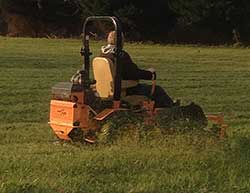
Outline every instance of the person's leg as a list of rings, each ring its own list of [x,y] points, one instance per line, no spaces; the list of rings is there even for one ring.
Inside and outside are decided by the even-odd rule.
[[[143,95],[149,97],[150,95],[150,90],[149,85],[143,84],[139,84],[135,87],[129,88],[127,90],[127,95]]]
[[[156,86],[155,91],[153,95],[153,99],[155,102],[155,107],[172,107],[174,103],[170,96],[168,95],[162,87],[158,86]]]
[[[169,107],[173,106],[173,101],[167,94],[162,87],[158,86],[156,86],[155,91],[152,97],[152,98],[155,102],[155,107]],[[143,95],[149,97],[151,97],[151,92],[152,86],[150,85],[144,84],[140,84],[135,87],[127,89],[127,95]]]

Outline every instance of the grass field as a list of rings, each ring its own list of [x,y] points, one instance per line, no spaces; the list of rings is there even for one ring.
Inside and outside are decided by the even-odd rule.
[[[246,48],[203,47],[193,46],[172,46],[129,44],[125,47],[131,54],[135,62],[142,68],[153,67],[157,69],[158,79],[158,84],[164,87],[173,98],[181,100],[184,105],[193,100],[202,106],[206,112],[224,112],[226,121],[230,126],[227,132],[229,136],[224,140],[220,141],[210,135],[202,135],[195,133],[177,134],[166,136],[164,140],[154,139],[145,143],[119,142],[113,145],[87,146],[55,143],[55,138],[47,123],[48,119],[51,86],[60,81],[68,81],[73,73],[81,67],[81,59],[79,55],[81,40],[61,40],[9,38],[0,37],[0,173],[0,192],[6,193],[23,192],[53,192],[66,193],[85,192],[144,193],[148,192],[163,193],[223,193],[250,192],[250,99],[249,95],[250,91],[250,51]],[[100,44],[94,43],[93,49],[97,54]]]

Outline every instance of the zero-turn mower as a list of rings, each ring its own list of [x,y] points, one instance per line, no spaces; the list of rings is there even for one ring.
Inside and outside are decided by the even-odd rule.
[[[102,131],[103,122],[116,114],[127,112],[142,115],[143,121],[146,125],[154,124],[157,116],[163,115],[164,108],[155,108],[153,99],[142,96],[135,95],[125,96],[126,89],[135,86],[139,83],[133,80],[121,80],[121,70],[119,56],[122,49],[122,33],[120,21],[116,17],[102,16],[93,16],[86,19],[83,28],[83,46],[81,49],[81,54],[83,57],[83,67],[71,78],[71,82],[61,82],[52,87],[52,99],[50,105],[50,119],[49,124],[58,138],[64,140],[77,140],[92,143],[98,142],[98,132]],[[116,40],[115,57],[114,62],[106,58],[101,57],[97,57],[92,60],[92,65],[90,65],[90,60],[91,52],[89,46],[89,36],[87,25],[94,22],[108,22],[113,24],[116,35]],[[201,113],[191,113],[192,109],[202,111],[197,105],[191,104],[186,115],[184,106],[179,108],[185,120],[194,119],[192,120],[202,121],[202,127],[207,126],[207,119],[213,122],[219,127],[219,136],[223,138],[226,127],[222,115],[207,115],[202,117]],[[90,79],[90,66],[92,68],[94,79]],[[155,88],[155,81],[152,81],[152,94]],[[192,114],[193,117],[188,116]],[[174,119],[179,119],[175,117]]]

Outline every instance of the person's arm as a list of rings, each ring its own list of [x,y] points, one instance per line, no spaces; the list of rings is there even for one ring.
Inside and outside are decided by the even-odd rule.
[[[156,76],[155,72],[152,72],[148,70],[143,70],[139,68],[138,67],[132,60],[128,53],[124,51],[123,50],[122,57],[122,65],[123,73],[125,77],[123,77],[127,79],[138,80],[140,79],[145,80],[151,80],[156,78]]]
[[[143,70],[138,68],[139,72],[139,76],[140,78],[138,79],[149,80],[155,80],[156,78],[156,73],[154,72],[152,72],[148,70]]]

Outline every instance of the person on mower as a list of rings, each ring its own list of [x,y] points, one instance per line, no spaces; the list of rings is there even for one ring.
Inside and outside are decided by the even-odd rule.
[[[126,51],[122,50],[120,54],[121,73],[121,78],[124,80],[155,80],[156,78],[156,72],[154,68],[150,68],[146,70],[140,69],[132,60],[130,56]],[[155,91],[154,92],[151,97],[151,94],[151,90],[152,86],[151,85],[143,84],[139,84],[135,87],[129,88],[126,91],[127,95],[143,95],[147,97],[150,97],[155,101],[155,107],[172,107],[174,104],[173,100],[167,94],[162,87],[158,86],[155,87]],[[116,39],[116,33],[115,31],[111,31],[108,35],[107,40],[107,45],[101,47],[101,57],[104,57],[109,59],[114,62],[114,58]],[[124,37],[122,34],[122,47],[124,42]]]

